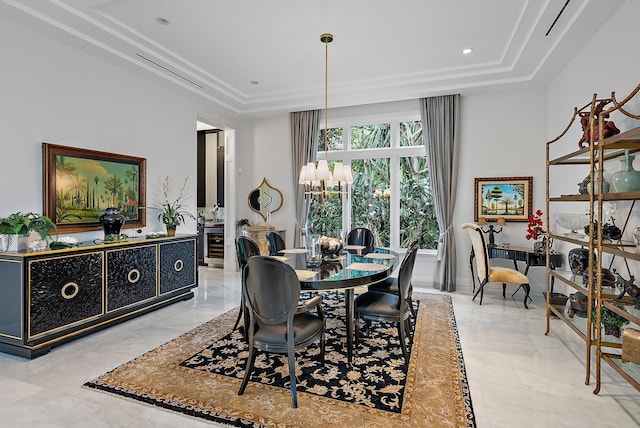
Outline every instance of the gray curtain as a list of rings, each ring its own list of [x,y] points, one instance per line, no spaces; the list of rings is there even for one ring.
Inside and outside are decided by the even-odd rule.
[[[301,234],[305,229],[309,211],[310,201],[305,198],[303,185],[298,184],[301,167],[309,162],[315,162],[317,155],[317,143],[319,135],[320,114],[320,110],[310,110],[312,111],[294,112],[290,113],[291,123],[291,137],[293,158],[292,161],[292,166],[294,185],[294,189],[297,189],[295,202],[296,210],[296,228],[294,234],[294,247],[299,247],[301,244]]]
[[[429,163],[430,177],[437,221],[440,234],[439,238],[436,282],[440,290],[455,291],[456,267],[456,254],[454,234],[452,225],[457,187],[459,131],[460,125],[460,94],[419,99],[425,146]]]

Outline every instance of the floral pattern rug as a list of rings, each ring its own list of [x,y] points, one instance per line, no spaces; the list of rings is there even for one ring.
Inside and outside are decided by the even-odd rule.
[[[321,365],[319,345],[315,344],[296,352],[296,369],[299,409],[292,409],[286,356],[258,352],[251,380],[242,396],[236,395],[244,374],[248,349],[241,330],[230,331],[238,309],[229,312],[89,382],[85,386],[205,420],[236,427],[290,426],[301,427],[334,426],[476,427],[451,299],[447,295],[413,293],[418,312],[408,366],[401,351],[395,325],[372,322],[370,326],[361,325],[361,337],[351,367],[347,363],[345,345],[344,303],[342,293],[330,292],[323,295],[323,306],[327,320],[325,364]]]

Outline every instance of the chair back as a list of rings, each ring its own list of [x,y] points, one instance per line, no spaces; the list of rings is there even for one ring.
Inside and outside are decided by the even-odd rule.
[[[372,231],[366,228],[355,228],[349,232],[346,241],[346,245],[358,245],[371,248],[375,246],[375,237]]]
[[[481,227],[473,223],[466,223],[462,225],[462,229],[466,231],[470,239],[475,259],[476,274],[480,282],[481,283],[488,278],[489,269],[488,262],[488,258],[484,236]]]
[[[266,236],[268,244],[269,255],[275,255],[282,250],[286,248],[285,242],[281,235],[272,231],[266,232]]]
[[[258,244],[252,239],[246,236],[240,236],[236,238],[236,253],[239,267],[242,272],[249,258],[260,255],[260,250]]]
[[[419,241],[415,241],[411,245],[404,257],[398,272],[398,276],[397,281],[399,290],[399,294],[401,301],[401,305],[405,302],[407,302],[411,296],[412,288],[411,281],[418,249],[419,249]]]
[[[251,318],[259,323],[270,324],[280,324],[292,321],[297,311],[300,291],[300,283],[295,271],[291,266],[276,259],[266,256],[256,256],[248,259],[243,272],[243,292],[246,300],[246,304],[251,313]]]

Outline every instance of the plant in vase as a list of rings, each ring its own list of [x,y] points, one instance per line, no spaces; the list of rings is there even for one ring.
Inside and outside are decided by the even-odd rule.
[[[25,250],[28,237],[31,231],[35,232],[40,236],[41,240],[46,241],[51,235],[52,230],[57,235],[57,226],[49,217],[32,212],[28,213],[17,212],[12,214],[5,218],[0,219],[0,235],[4,235],[3,242],[3,249],[9,251],[16,251]]]
[[[605,334],[612,335],[618,338],[621,336],[621,327],[631,322],[624,317],[609,309],[605,307],[601,307],[601,324],[603,325]],[[622,310],[625,308],[618,307]]]
[[[527,233],[525,236],[526,240],[534,239],[534,252],[542,252],[545,250],[546,240],[546,232],[543,226],[543,222],[542,217],[543,213],[541,210],[537,210],[535,213],[529,216],[527,228]]]
[[[186,210],[187,206],[184,202],[190,197],[183,195],[188,181],[188,177],[185,178],[183,182],[177,198],[170,200],[169,197],[169,177],[166,175],[163,185],[163,203],[159,206],[150,206],[149,209],[159,211],[158,218],[166,227],[168,237],[169,236],[174,236],[177,227],[185,222],[185,216],[195,220],[195,216],[191,212]]]

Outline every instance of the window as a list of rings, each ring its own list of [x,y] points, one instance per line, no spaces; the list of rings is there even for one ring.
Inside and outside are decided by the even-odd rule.
[[[324,128],[320,134],[318,145],[318,159],[328,159],[330,166],[334,162],[340,161],[351,165],[354,181],[346,195],[334,194],[314,197],[311,204],[309,225],[311,233],[337,236],[356,227],[366,227],[374,231],[380,240],[380,245],[395,248],[405,248],[420,235],[423,239],[421,249],[436,249],[439,234],[433,204],[427,159],[424,150],[421,122],[408,114],[406,120],[402,118],[387,121],[359,119],[352,119],[335,127],[329,127],[327,135],[327,151],[324,146]]]

